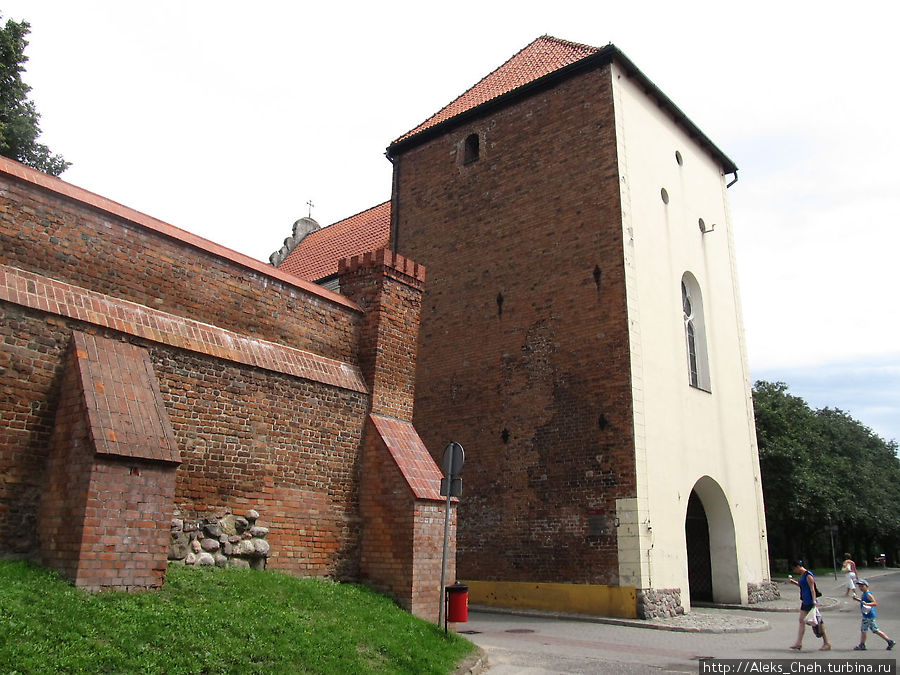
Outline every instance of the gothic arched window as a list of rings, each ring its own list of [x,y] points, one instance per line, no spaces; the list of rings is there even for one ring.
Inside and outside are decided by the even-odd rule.
[[[707,345],[702,299],[698,283],[693,275],[689,273],[685,273],[682,278],[681,289],[683,316],[686,348],[687,366],[690,385],[710,392],[710,382]]]

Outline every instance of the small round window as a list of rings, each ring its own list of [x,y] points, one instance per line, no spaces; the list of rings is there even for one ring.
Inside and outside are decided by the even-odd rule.
[[[663,203],[668,204],[669,202],[669,196],[667,191],[664,187],[661,190],[661,198],[663,202]]]
[[[683,158],[680,152],[681,151],[676,151],[675,154],[676,163],[680,166],[684,165],[683,164]]]

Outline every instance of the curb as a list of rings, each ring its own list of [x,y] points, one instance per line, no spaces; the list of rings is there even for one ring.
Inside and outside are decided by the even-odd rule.
[[[740,633],[761,632],[771,629],[769,623],[762,619],[754,619],[741,622],[742,625],[708,627],[702,626],[681,625],[659,621],[639,619],[628,619],[544,611],[521,609],[500,608],[478,605],[470,605],[470,611],[487,613],[584,622],[676,632],[705,633]],[[718,609],[724,607],[714,606]]]

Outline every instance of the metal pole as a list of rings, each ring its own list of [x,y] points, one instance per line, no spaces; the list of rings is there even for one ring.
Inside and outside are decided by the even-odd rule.
[[[445,507],[445,516],[443,546],[443,552],[441,570],[439,616],[438,625],[444,624],[445,600],[446,562],[448,551],[449,528],[450,510],[453,474],[454,470],[453,459],[454,452],[450,452],[448,474],[446,477],[447,483],[447,493]]]
[[[834,528],[832,525],[831,517],[829,514],[829,529],[831,540],[831,544],[832,558],[834,574],[834,579],[837,580],[837,568],[835,551],[834,542]]]

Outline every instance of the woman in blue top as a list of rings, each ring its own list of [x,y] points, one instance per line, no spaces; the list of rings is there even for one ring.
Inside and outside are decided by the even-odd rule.
[[[887,650],[891,650],[895,643],[893,640],[889,639],[887,635],[878,629],[876,622],[876,613],[875,608],[877,605],[874,595],[869,591],[867,580],[861,579],[856,582],[862,592],[861,596],[853,595],[853,599],[859,602],[862,615],[860,643],[853,650],[866,650],[866,644],[867,632],[870,630],[887,642]]]
[[[818,605],[815,589],[815,576],[803,566],[803,562],[798,560],[793,565],[793,572],[799,576],[798,581],[789,576],[789,582],[799,586],[801,599],[801,608],[799,616],[799,628],[796,642],[789,649],[800,651],[802,647],[802,641],[806,626],[805,620],[809,612]],[[831,645],[825,632],[824,621],[818,625],[823,639],[822,651],[831,650]]]

